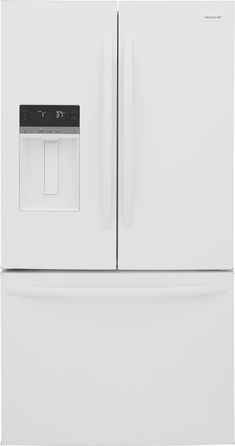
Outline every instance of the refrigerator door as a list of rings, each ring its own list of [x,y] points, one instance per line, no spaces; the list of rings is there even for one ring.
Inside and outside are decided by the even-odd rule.
[[[116,446],[170,444],[233,444],[233,274],[229,272],[211,273],[98,273],[56,273],[2,273],[2,444],[92,445]]]
[[[194,269],[232,269],[232,206],[233,130],[233,2],[141,2],[120,2],[119,27],[120,68],[119,139],[119,207],[118,256],[120,269],[156,269],[163,270]]]
[[[116,265],[116,140],[116,87],[117,7],[116,2],[44,1],[6,1],[2,3],[3,25],[2,29],[3,47],[3,84],[2,163],[3,247],[2,264],[3,268],[62,269],[115,269]]]

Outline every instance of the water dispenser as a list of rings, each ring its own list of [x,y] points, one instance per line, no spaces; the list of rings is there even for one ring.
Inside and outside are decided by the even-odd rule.
[[[20,210],[25,211],[35,210],[42,211],[79,211],[79,182],[80,172],[79,147],[80,125],[80,107],[72,105],[20,105]]]

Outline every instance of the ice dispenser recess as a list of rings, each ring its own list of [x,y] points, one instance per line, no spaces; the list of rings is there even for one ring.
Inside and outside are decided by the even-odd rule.
[[[29,210],[50,211],[79,211],[79,193],[80,171],[79,149],[80,135],[80,107],[72,105],[20,105],[20,210],[25,211]]]

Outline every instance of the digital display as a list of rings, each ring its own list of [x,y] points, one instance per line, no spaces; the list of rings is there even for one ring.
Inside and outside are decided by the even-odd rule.
[[[20,127],[80,127],[80,106],[61,105],[20,105]]]

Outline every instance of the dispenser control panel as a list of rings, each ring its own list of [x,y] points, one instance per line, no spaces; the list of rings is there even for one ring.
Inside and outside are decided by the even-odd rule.
[[[80,106],[76,105],[20,105],[20,133],[79,133],[80,123]]]
[[[79,211],[80,207],[80,162],[79,158],[80,142],[80,110],[79,106],[73,105],[20,105],[19,110],[19,125],[20,133],[19,137],[20,151],[20,211],[26,211],[30,210],[39,211]]]

